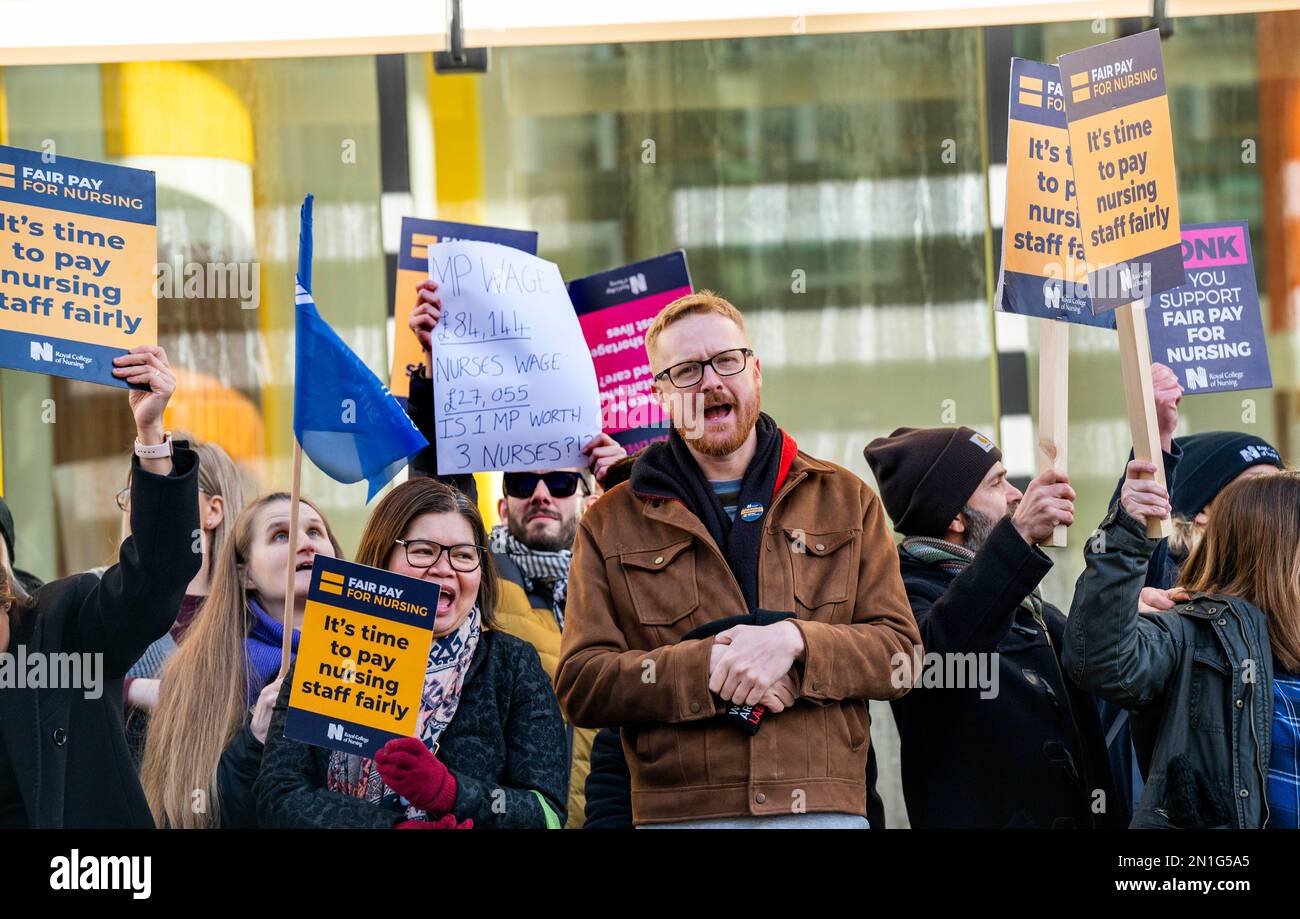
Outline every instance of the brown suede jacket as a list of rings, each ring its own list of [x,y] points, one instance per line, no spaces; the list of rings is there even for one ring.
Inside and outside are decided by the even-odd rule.
[[[636,824],[747,815],[835,812],[866,815],[865,771],[871,729],[867,700],[900,698],[911,680],[907,666],[921,638],[900,578],[897,555],[879,498],[862,480],[846,469],[799,452],[792,457],[766,516],[759,568],[759,608],[794,612],[807,649],[797,669],[800,696],[791,708],[765,716],[761,729],[751,738],[721,717],[728,704],[708,690],[711,639],[680,640],[685,633],[709,621],[748,613],[740,586],[705,526],[682,502],[639,496],[623,483],[600,498],[582,518],[575,543],[556,690],[571,722],[584,727],[621,726],[632,777],[633,814]]]

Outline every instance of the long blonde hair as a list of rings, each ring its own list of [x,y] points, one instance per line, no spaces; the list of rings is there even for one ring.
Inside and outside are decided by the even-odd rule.
[[[210,567],[220,554],[223,545],[244,505],[244,480],[239,469],[225,450],[214,442],[202,440],[185,431],[170,431],[173,441],[186,441],[199,458],[198,477],[198,490],[210,497],[220,496],[223,501],[223,517],[207,538],[206,549]],[[109,567],[117,561],[117,545],[104,564]],[[131,473],[127,474],[128,489],[131,484]],[[123,537],[129,531],[123,530]]]
[[[1190,593],[1204,592],[1244,598],[1264,612],[1267,618],[1269,642],[1279,667],[1290,673],[1300,673],[1300,474],[1285,472],[1277,475],[1239,478],[1220,491],[1202,538],[1190,554],[1180,576],[1181,585]]]
[[[247,683],[251,671],[244,643],[252,624],[242,569],[250,560],[254,521],[261,510],[272,503],[291,499],[283,492],[263,495],[246,506],[233,523],[231,539],[226,539],[211,570],[210,591],[182,639],[162,668],[158,703],[150,719],[141,768],[141,782],[157,825],[178,828],[218,827],[221,818],[216,775],[221,756],[248,716]],[[337,556],[342,557],[341,549],[326,520],[326,532]],[[302,497],[302,502],[324,517],[314,503]]]
[[[222,497],[224,514],[221,521],[212,531],[208,542],[209,566],[218,557],[234,522],[241,512],[244,504],[243,480],[237,467],[225,450],[215,443],[198,439],[183,432],[173,434],[174,439],[188,439],[191,447],[199,456],[198,481],[199,490],[210,497]]]

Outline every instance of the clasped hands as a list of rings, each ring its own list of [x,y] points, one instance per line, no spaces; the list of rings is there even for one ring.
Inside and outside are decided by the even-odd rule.
[[[741,625],[728,629],[714,636],[709,662],[709,690],[730,703],[749,706],[761,704],[775,714],[792,705],[800,694],[792,668],[804,655],[805,643],[801,632],[790,619],[764,626]]]

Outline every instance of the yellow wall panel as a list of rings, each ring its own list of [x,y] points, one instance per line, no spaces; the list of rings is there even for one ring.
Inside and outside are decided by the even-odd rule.
[[[152,62],[105,65],[101,68],[107,155],[111,157],[166,155],[221,158],[252,164],[254,155],[252,123],[246,105],[222,78],[214,65],[185,62]]]

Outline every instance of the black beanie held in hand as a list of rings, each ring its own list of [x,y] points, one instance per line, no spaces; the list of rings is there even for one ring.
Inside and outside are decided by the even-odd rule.
[[[864,448],[864,455],[877,480],[882,501],[897,531],[905,536],[942,537],[990,470],[1002,457],[1000,450],[987,437],[963,425],[956,428],[898,428],[889,437],[877,438]]]
[[[1278,450],[1260,437],[1243,433],[1220,431],[1179,437],[1176,442],[1183,452],[1177,467],[1171,499],[1172,511],[1178,515],[1191,520],[1213,501],[1219,492],[1248,468],[1258,465],[1273,465],[1280,469],[1285,467]]]

